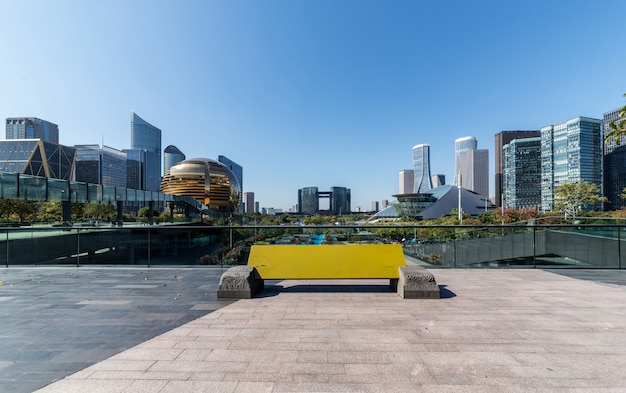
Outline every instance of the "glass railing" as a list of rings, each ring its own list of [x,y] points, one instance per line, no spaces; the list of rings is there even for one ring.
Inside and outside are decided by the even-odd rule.
[[[620,269],[626,266],[622,244],[626,236],[626,225],[611,224],[533,225],[444,226],[418,225],[256,226],[212,226],[201,224],[148,225],[137,223],[126,223],[122,226],[88,224],[69,226],[0,227],[0,266],[58,266],[115,265],[159,266],[166,265],[193,266],[227,266],[247,263],[250,246],[267,244],[312,246],[346,244],[396,243],[401,245],[408,262],[432,268],[493,268],[504,267],[527,268],[605,268]]]

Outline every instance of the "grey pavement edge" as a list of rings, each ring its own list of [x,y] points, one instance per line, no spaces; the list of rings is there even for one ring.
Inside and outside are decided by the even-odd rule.
[[[22,393],[31,392],[46,385],[211,312],[233,302],[217,299],[216,290],[219,278],[225,269],[217,267],[166,268],[156,267],[131,268],[109,267],[51,268],[47,267],[17,268],[10,267],[0,270],[0,392]]]

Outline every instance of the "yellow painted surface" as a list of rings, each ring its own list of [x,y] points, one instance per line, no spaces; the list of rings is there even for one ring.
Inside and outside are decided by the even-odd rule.
[[[401,245],[397,244],[348,244],[344,245],[252,245],[247,265],[255,267],[263,279],[339,279],[384,278],[395,279],[399,278],[398,267],[406,265]]]

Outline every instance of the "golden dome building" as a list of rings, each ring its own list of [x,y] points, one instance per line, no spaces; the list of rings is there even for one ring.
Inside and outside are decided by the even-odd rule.
[[[160,191],[165,194],[180,196],[190,196],[213,210],[221,212],[235,212],[241,200],[241,187],[233,172],[223,164],[214,160],[203,158],[195,158],[181,161],[173,165],[164,175],[161,184]]]

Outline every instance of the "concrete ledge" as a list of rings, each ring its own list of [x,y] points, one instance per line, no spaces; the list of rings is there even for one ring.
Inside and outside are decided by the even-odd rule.
[[[434,277],[430,272],[423,268],[418,266],[401,266],[399,269],[399,278],[397,286],[397,291],[398,295],[406,299],[436,299],[440,298],[440,293],[439,288]]]
[[[250,299],[259,291],[264,288],[264,281],[260,277],[254,267],[245,265],[231,267],[222,274],[218,285],[217,294],[217,298],[232,299]]]

